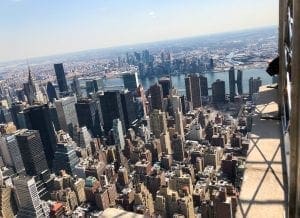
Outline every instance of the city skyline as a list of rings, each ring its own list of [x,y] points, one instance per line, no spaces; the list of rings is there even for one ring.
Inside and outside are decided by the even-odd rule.
[[[44,218],[73,217],[147,217],[182,218],[299,217],[300,209],[299,145],[300,131],[299,118],[300,64],[300,0],[145,0],[141,1],[125,0],[0,0],[0,217]]]
[[[0,5],[0,26],[4,33],[0,37],[0,45],[2,49],[0,56],[1,62],[13,60],[67,53],[98,48],[115,47],[126,45],[168,40],[224,32],[228,32],[273,25],[277,25],[278,17],[278,6],[277,1],[268,0],[258,1],[240,1],[236,0],[212,1],[189,1],[189,5],[181,1],[162,1],[158,3],[154,1],[135,2],[131,1],[122,2],[116,1],[89,1],[89,4],[82,5],[77,1],[65,1],[57,3],[56,1],[45,1],[37,3],[32,0],[1,0]],[[208,17],[210,22],[206,22]]]

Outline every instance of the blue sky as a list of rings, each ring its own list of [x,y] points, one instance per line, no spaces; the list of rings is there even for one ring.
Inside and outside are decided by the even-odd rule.
[[[153,41],[157,41],[205,34],[273,25],[278,24],[278,0],[0,0],[0,62],[2,61],[78,51],[87,49],[107,47]]]

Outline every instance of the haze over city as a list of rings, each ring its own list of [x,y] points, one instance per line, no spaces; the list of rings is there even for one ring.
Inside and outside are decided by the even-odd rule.
[[[79,0],[0,0],[0,217],[9,218],[108,218],[112,217],[161,218],[299,218],[300,177],[299,172],[300,105],[298,101],[300,88],[300,0]]]
[[[212,33],[232,31],[274,25],[278,25],[278,5],[276,0],[191,0],[187,1],[177,0],[149,0],[139,1],[129,0],[125,1],[117,0],[91,0],[83,4],[81,0],[43,0],[39,1],[31,0],[0,0],[0,26],[1,30],[0,41],[1,52],[0,57],[0,62],[19,59],[24,59],[39,56],[44,56],[98,48],[165,40],[186,37],[211,34]]]

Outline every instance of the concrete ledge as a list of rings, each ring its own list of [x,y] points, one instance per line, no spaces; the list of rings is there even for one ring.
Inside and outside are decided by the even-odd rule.
[[[286,182],[284,178],[285,164],[282,157],[281,123],[277,120],[264,120],[260,117],[267,114],[276,116],[278,112],[277,95],[277,90],[268,88],[265,86],[261,86],[256,101],[256,108],[253,120],[252,132],[250,136],[251,145],[250,145],[246,162],[244,178],[239,199],[239,204],[236,217],[249,217],[280,218],[285,217],[286,209]]]

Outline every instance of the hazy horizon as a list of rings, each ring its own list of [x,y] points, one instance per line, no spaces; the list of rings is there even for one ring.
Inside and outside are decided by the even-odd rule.
[[[209,36],[215,37],[220,35],[224,35],[228,34],[228,35],[236,33],[251,32],[257,30],[269,29],[273,28],[277,28],[277,26],[275,25],[271,25],[269,26],[265,26],[253,28],[237,30],[233,31],[220,32],[212,33],[208,33],[203,35],[199,35],[184,37],[168,39],[157,41],[142,42],[133,44],[126,44],[118,45],[107,47],[93,48],[74,51],[70,51],[68,52],[45,55],[30,57],[23,58],[19,59],[15,59],[4,61],[0,61],[1,64],[25,61],[29,61],[29,62],[37,59],[41,59],[53,57],[63,56],[74,55],[82,53],[101,50],[105,51],[106,50],[112,49],[116,50],[124,48],[132,49],[136,49],[136,48],[148,45],[148,46],[153,45],[156,43],[169,43],[173,41],[182,40],[186,40],[201,37],[211,37]]]
[[[18,60],[73,53],[97,49],[111,48],[171,40],[244,30],[253,29],[278,25],[278,1],[270,0],[205,0],[199,1],[195,0],[185,1],[154,0],[136,1],[130,0],[122,1],[92,0],[85,4],[78,0],[66,0],[62,1],[54,0],[44,0],[37,2],[33,0],[0,0],[0,27],[4,33],[0,35],[0,62],[8,62]]]

